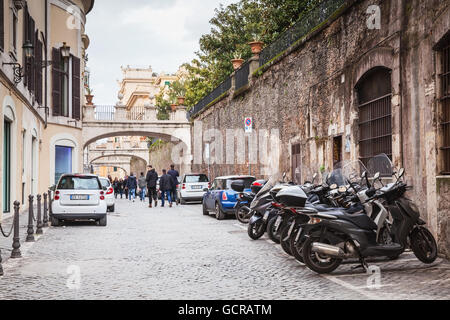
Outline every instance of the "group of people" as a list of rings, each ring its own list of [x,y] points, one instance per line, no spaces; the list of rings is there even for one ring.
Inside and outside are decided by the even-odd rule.
[[[170,165],[170,170],[163,169],[161,178],[154,168],[149,164],[146,176],[142,171],[138,179],[133,173],[123,179],[114,178],[114,180],[109,176],[111,182],[114,189],[116,198],[120,195],[121,200],[125,194],[125,199],[127,199],[134,202],[136,198],[136,193],[138,192],[141,201],[145,201],[147,195],[149,199],[149,207],[152,208],[154,202],[155,208],[158,204],[158,191],[161,192],[161,206],[164,207],[166,196],[171,208],[174,201],[177,203],[177,191],[179,172],[176,170],[174,165]],[[159,179],[159,191],[158,189],[158,178]]]

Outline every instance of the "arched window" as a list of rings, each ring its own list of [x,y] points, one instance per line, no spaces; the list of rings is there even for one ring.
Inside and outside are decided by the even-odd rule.
[[[360,160],[366,165],[368,160],[375,155],[382,153],[386,154],[392,159],[392,136],[391,113],[391,70],[382,67],[370,70],[361,78],[356,87],[358,98],[359,124],[359,150]]]

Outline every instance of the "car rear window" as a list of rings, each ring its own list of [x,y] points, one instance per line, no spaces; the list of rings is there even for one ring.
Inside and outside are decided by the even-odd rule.
[[[100,181],[102,185],[102,187],[106,187],[106,188],[110,187],[110,181],[107,179],[100,179]]]
[[[199,175],[193,175],[185,176],[184,183],[198,183],[209,182],[207,176],[203,174]]]
[[[57,189],[62,190],[98,190],[102,189],[102,187],[97,177],[83,177],[71,176],[68,176],[61,178]]]
[[[227,190],[231,189],[231,183],[234,181],[238,180],[242,180],[244,181],[244,185],[245,189],[249,189],[250,188],[252,183],[257,179],[254,178],[235,178],[231,179],[228,179],[226,183],[226,188]]]

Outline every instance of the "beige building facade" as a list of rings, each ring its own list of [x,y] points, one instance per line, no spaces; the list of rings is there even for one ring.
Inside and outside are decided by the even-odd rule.
[[[2,104],[0,108],[1,163],[0,174],[0,204],[2,208],[0,215],[13,213],[13,201],[20,201],[22,209],[26,208],[28,196],[44,193],[58,178],[61,173],[82,171],[82,154],[81,107],[84,102],[83,81],[85,62],[85,51],[89,44],[89,38],[84,33],[86,15],[93,9],[94,0],[0,0],[0,100]]]

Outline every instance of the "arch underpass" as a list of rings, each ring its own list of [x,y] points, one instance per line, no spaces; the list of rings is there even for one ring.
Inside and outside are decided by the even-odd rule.
[[[183,172],[189,172],[191,168],[192,153],[191,140],[191,127],[186,115],[185,107],[181,107],[171,114],[170,120],[158,120],[154,111],[154,107],[150,107],[146,108],[146,114],[138,119],[133,120],[131,111],[126,111],[124,106],[115,106],[115,111],[106,116],[98,117],[95,112],[95,106],[84,106],[83,124],[83,149],[89,151],[89,146],[99,140],[112,137],[129,136],[141,136],[158,138],[173,143],[176,147],[177,152],[172,162],[180,167]],[[103,150],[103,154],[99,153],[92,156],[88,155],[87,160],[85,157],[85,162],[90,162],[95,159],[104,155],[121,155],[125,152],[118,150]],[[148,150],[146,150],[146,156],[142,150],[132,154],[144,159],[148,159]]]

